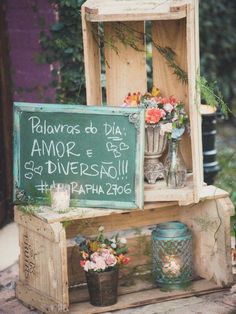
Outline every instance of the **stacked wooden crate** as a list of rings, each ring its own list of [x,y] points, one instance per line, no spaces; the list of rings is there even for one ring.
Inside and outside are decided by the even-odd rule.
[[[201,129],[200,113],[198,108],[199,96],[196,92],[196,84],[199,61],[198,28],[198,12],[196,0],[171,1],[129,0],[88,0],[82,7],[82,13],[84,44],[87,97],[87,105],[100,105],[104,102],[112,106],[119,106],[128,92],[145,92],[147,88],[146,53],[145,42],[145,21],[151,21],[152,28],[151,35],[153,46],[152,51],[153,84],[159,87],[163,96],[174,95],[184,102],[190,119],[191,134],[183,138],[181,148],[189,173],[188,185],[182,189],[167,189],[161,180],[154,185],[146,185],[144,192],[145,205],[144,210],[80,209],[76,208],[67,213],[61,214],[53,212],[48,207],[42,207],[40,212],[30,216],[23,213],[16,206],[15,219],[20,227],[20,277],[17,287],[18,298],[44,312],[58,313],[69,310],[78,313],[99,313],[161,301],[165,299],[191,295],[213,291],[221,286],[230,284],[232,280],[230,249],[230,217],[233,213],[233,207],[227,193],[212,186],[205,186],[203,180]],[[79,233],[85,235],[95,234],[101,224],[107,232],[119,232],[127,236],[130,248],[131,262],[128,268],[122,270],[120,274],[119,300],[117,304],[107,308],[97,308],[89,305],[84,275],[79,265],[79,254],[72,238]],[[150,268],[150,240],[151,228],[158,223],[171,220],[179,220],[187,224],[193,233],[194,247],[194,265],[197,278],[204,278],[194,283],[191,291],[161,292],[144,278]],[[188,84],[184,84],[176,77],[163,56],[155,49],[155,45],[172,48],[176,55],[176,60],[182,69],[187,72]],[[126,32],[132,30],[135,39],[134,48],[118,40],[116,35],[119,30]],[[106,85],[106,96],[103,101],[101,79],[102,74],[101,53],[104,53]],[[103,26],[103,35],[97,31]],[[106,45],[101,46],[101,38]]]

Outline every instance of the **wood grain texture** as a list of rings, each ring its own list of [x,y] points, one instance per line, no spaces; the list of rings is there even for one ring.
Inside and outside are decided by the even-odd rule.
[[[23,301],[34,306],[35,301],[38,305],[39,300],[34,300],[33,294],[28,293],[31,288],[38,295],[45,296],[46,300],[52,299],[60,308],[68,307],[69,303],[68,294],[67,254],[65,233],[64,229],[60,223],[56,223],[49,225],[32,216],[25,215],[24,220],[16,219],[19,226],[19,242],[20,246],[19,267],[19,287],[24,286],[26,290],[19,288],[17,290],[17,297]],[[36,308],[43,310],[43,305]],[[51,234],[45,231],[51,229]],[[29,298],[33,299],[29,303]],[[54,236],[50,235],[54,232]]]
[[[63,313],[68,311],[68,304],[61,304],[52,298],[45,295],[46,294],[37,290],[36,290],[30,286],[25,285],[20,282],[18,282],[16,288],[16,296],[26,304],[30,305],[43,312],[44,313],[51,313],[56,314]]]
[[[86,95],[87,105],[101,105],[102,103],[101,80],[100,75],[101,77],[101,70],[100,49],[99,47],[100,43],[98,33],[98,26],[96,22],[92,24],[88,22],[85,17],[85,8],[82,6],[81,10],[82,22],[83,41],[84,51],[85,74],[86,84]]]
[[[124,295],[120,295],[116,304],[111,306],[105,307],[96,307],[92,306],[87,302],[78,303],[70,305],[70,313],[83,313],[90,314],[105,313],[117,310],[130,308],[134,308],[133,313],[136,313],[135,307],[156,303],[158,303],[181,298],[185,298],[191,296],[199,296],[203,294],[209,293],[222,290],[212,282],[204,280],[199,280],[194,282],[190,288],[185,290],[181,290],[169,292],[163,292],[156,288],[154,289],[148,289],[144,282],[143,289],[141,288],[139,292],[127,293]]]
[[[177,64],[185,71],[187,71],[187,54],[186,31],[186,19],[180,19],[182,20],[166,21],[152,21],[153,54],[153,84],[159,88],[163,96],[167,97],[173,95],[175,95],[180,101],[184,102],[186,111],[189,114],[189,108],[188,85],[181,82],[173,72],[173,70],[168,64],[166,60],[159,52],[155,46],[156,45],[163,47],[169,47],[174,51]],[[185,134],[181,142],[181,151],[188,170],[191,171],[192,167],[191,144],[189,136]]]
[[[104,23],[105,49],[106,75],[106,90],[107,104],[113,106],[122,106],[125,96],[130,92],[137,92],[139,91],[143,93],[147,90],[146,56],[145,48],[144,29],[144,22],[130,22],[124,23],[117,22],[113,23]],[[117,32],[122,34],[126,40],[130,41],[130,44],[125,44],[118,39]],[[134,42],[134,48],[132,46]]]
[[[140,21],[156,19],[164,20],[179,19],[183,18],[186,14],[185,10],[172,10],[172,1],[166,1],[158,0],[154,2],[149,0],[143,0],[141,5],[138,0],[130,0],[126,1],[120,0],[115,0],[109,1],[105,0],[101,1],[92,0],[88,0],[84,5],[86,8],[86,19],[92,22],[105,21]]]
[[[195,13],[195,7],[193,3],[192,3],[187,5],[187,58],[188,85],[189,105],[189,114],[191,130],[190,137],[191,135],[192,151],[192,164],[193,170],[194,192],[194,196],[195,202],[199,202],[200,193],[203,183],[203,165],[202,142],[201,120],[200,107],[200,95],[197,94],[196,86],[197,78],[199,67],[199,37],[198,22],[198,18]],[[193,2],[197,5],[197,1]]]

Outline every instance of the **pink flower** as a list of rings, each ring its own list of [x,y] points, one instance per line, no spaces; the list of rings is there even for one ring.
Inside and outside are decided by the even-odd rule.
[[[117,261],[116,257],[112,254],[108,254],[110,255],[107,255],[105,261],[108,266],[115,266],[117,262]]]
[[[98,258],[101,256],[97,253],[99,252],[93,252],[95,253],[91,254],[91,258],[90,256],[91,261],[96,262],[97,258]]]
[[[169,97],[169,101],[171,105],[176,105],[177,101],[177,100],[173,95]]]
[[[96,253],[95,253],[91,255],[92,264],[90,265],[91,269],[95,270],[93,271],[101,270],[105,270],[106,266],[106,264],[103,257],[99,255]],[[94,256],[92,255],[97,254]]]
[[[87,262],[83,260],[81,261],[80,262],[80,266],[83,267],[84,267],[86,263]]]

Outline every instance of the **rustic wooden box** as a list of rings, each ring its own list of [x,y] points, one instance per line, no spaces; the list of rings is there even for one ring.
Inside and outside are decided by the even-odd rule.
[[[26,304],[32,306],[45,313],[59,313],[69,310],[73,313],[89,314],[106,312],[110,310],[120,309],[158,302],[162,302],[169,299],[178,298],[214,291],[232,283],[232,275],[230,243],[230,217],[233,213],[233,205],[224,191],[213,187],[205,187],[201,202],[180,208],[177,203],[170,202],[160,203],[147,203],[143,211],[138,210],[126,211],[119,210],[74,208],[70,212],[62,214],[53,212],[48,207],[42,207],[33,215],[27,215],[19,208],[15,207],[15,221],[19,224],[20,238],[20,256],[19,260],[20,272],[16,290],[16,296]],[[91,306],[88,301],[88,294],[84,275],[79,263],[79,254],[74,242],[73,237],[78,234],[89,235],[95,234],[100,225],[104,226],[107,232],[112,233],[123,232],[128,239],[131,261],[128,267],[120,271],[118,303],[112,306],[103,308]],[[158,223],[172,220],[179,220],[187,224],[193,234],[193,255],[196,278],[189,290],[184,290],[168,292],[161,292],[150,280],[151,259],[150,242],[151,227]],[[212,195],[206,199],[205,195]]]
[[[100,105],[104,103],[113,106],[120,106],[128,92],[140,92],[144,93],[147,89],[146,49],[145,44],[145,22],[151,21],[151,31],[149,35],[152,43],[152,57],[153,85],[158,86],[164,96],[174,95],[185,103],[190,118],[191,136],[185,135],[180,145],[189,174],[187,186],[182,189],[166,189],[164,181],[159,181],[154,185],[145,185],[144,201],[178,201],[180,205],[189,204],[193,202],[198,202],[203,184],[203,170],[200,113],[198,107],[200,98],[196,91],[196,85],[199,63],[198,0],[166,1],[155,1],[145,0],[141,2],[134,0],[88,0],[82,7],[83,36],[84,44],[84,56],[86,80],[87,105]],[[182,83],[170,68],[165,59],[157,50],[156,45],[164,48],[169,47],[175,52],[178,65],[187,73],[188,84]],[[105,76],[106,97],[103,97],[101,77]],[[104,56],[105,64],[101,66],[101,52]],[[103,26],[103,33],[97,31]]]

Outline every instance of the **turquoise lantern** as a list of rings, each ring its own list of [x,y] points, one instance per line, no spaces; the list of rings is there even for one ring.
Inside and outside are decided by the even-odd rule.
[[[152,262],[154,279],[157,285],[161,288],[170,290],[184,288],[190,283],[193,278],[192,249],[192,236],[191,232],[186,225],[178,221],[172,221],[170,222],[162,223],[158,224],[152,232]]]

